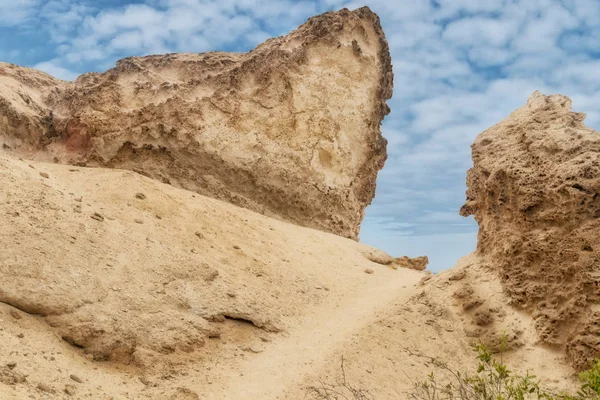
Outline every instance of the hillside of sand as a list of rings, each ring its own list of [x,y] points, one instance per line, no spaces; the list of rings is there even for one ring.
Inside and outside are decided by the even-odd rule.
[[[3,183],[0,201],[2,255],[0,259],[0,391],[2,398],[185,399],[297,399],[320,380],[338,380],[343,356],[348,380],[372,391],[377,399],[403,398],[413,381],[436,369],[425,356],[434,356],[462,369],[475,363],[466,330],[473,325],[460,300],[449,302],[455,289],[469,281],[485,294],[480,272],[472,265],[462,278],[454,270],[434,277],[428,273],[385,265],[391,258],[378,250],[338,236],[282,222],[127,171],[85,168],[25,161],[4,155],[0,155],[0,177]],[[558,385],[573,374],[561,354],[536,345],[533,326],[526,316],[511,310],[496,279],[487,277],[495,302],[507,315],[495,319],[495,329],[519,326],[522,344],[517,353],[507,355],[514,367],[532,370]]]

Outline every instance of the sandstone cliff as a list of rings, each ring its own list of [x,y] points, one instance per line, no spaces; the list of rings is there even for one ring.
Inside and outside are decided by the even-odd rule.
[[[0,141],[3,147],[28,158],[71,164],[129,169],[150,177],[268,215],[351,238],[357,237],[364,210],[374,196],[376,176],[386,160],[386,141],[380,133],[380,123],[389,110],[386,104],[392,93],[392,70],[388,47],[377,16],[366,7],[353,11],[343,10],[314,17],[289,35],[268,40],[248,53],[172,54],[122,59],[107,73],[87,73],[73,82],[62,82],[40,72],[0,63]]]
[[[532,315],[539,338],[542,342],[565,349],[573,365],[578,368],[585,368],[594,357],[600,356],[600,218],[600,134],[583,125],[584,114],[571,112],[571,101],[563,95],[545,96],[536,91],[528,100],[527,105],[517,110],[502,122],[479,135],[472,146],[474,167],[467,174],[467,201],[460,211],[463,216],[474,215],[479,225],[477,253],[481,261],[499,275],[504,289],[515,307],[528,310]]]

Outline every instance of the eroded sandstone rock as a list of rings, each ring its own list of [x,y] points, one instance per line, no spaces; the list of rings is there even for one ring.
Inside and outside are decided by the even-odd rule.
[[[531,312],[540,339],[546,343],[565,347],[575,368],[585,368],[594,357],[600,357],[600,234],[600,134],[583,125],[585,114],[572,112],[570,99],[561,95],[545,96],[535,91],[525,106],[518,109],[502,122],[479,135],[472,146],[474,167],[467,174],[467,201],[460,211],[463,216],[474,215],[479,225],[477,252],[479,257],[501,275],[504,288],[515,306],[522,307]]]
[[[405,256],[395,258],[391,264],[393,268],[407,268],[421,271],[425,270],[429,262],[429,261],[427,256],[423,256],[412,258]]]
[[[0,140],[5,148],[38,160],[129,169],[159,180],[294,223],[353,238],[357,237],[364,210],[374,196],[376,176],[386,160],[386,140],[381,136],[379,125],[389,110],[385,102],[392,96],[392,70],[388,46],[377,16],[366,7],[353,11],[331,12],[315,17],[288,35],[268,40],[249,53],[172,54],[122,59],[107,73],[87,73],[73,82],[62,82],[40,72],[0,63]]]

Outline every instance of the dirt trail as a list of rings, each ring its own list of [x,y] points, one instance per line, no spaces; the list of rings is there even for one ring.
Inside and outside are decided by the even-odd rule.
[[[388,274],[381,274],[380,279],[373,279],[370,284],[362,287],[359,292],[341,299],[336,304],[323,306],[316,313],[310,314],[287,335],[280,337],[269,345],[268,349],[238,365],[235,372],[236,376],[226,381],[225,385],[206,395],[209,400],[225,399],[286,399],[290,393],[296,391],[306,376],[311,375],[321,369],[327,358],[354,335],[366,327],[376,322],[380,314],[389,309],[392,304],[405,303],[415,292],[415,285],[423,277],[422,273],[409,270],[397,270],[392,280]]]

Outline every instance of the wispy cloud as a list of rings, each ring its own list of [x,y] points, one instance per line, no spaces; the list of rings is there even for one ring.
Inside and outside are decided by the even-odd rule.
[[[79,74],[73,71],[67,69],[60,66],[60,62],[56,60],[52,60],[39,63],[33,66],[33,67],[62,80],[71,81],[76,79]]]
[[[37,8],[41,2],[41,0],[11,0],[9,1],[4,1],[0,2],[0,27],[15,27],[35,17]]]

